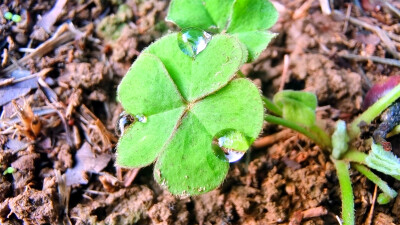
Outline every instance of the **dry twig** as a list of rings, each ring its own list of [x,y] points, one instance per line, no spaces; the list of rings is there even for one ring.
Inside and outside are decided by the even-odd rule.
[[[31,59],[35,57],[40,57],[44,55],[52,50],[57,46],[73,40],[76,34],[70,31],[69,30],[69,25],[66,23],[59,27],[53,36],[49,39],[36,48],[32,53],[20,59],[15,63],[14,64],[9,66],[0,72],[1,73],[8,75],[13,71],[17,69],[18,69],[18,65],[25,64]]]
[[[356,25],[364,27],[364,28],[374,32],[377,34],[385,46],[388,52],[389,52],[394,56],[399,59],[400,59],[400,53],[398,52],[397,52],[395,44],[392,41],[388,35],[386,31],[383,30],[377,26],[372,25],[360,20],[353,17],[349,17],[349,22],[350,22]],[[334,15],[340,17],[338,18],[344,19],[346,18],[344,14],[337,10],[334,10]]]
[[[374,208],[376,200],[377,194],[377,185],[375,185],[374,192],[373,194],[371,207],[367,217],[364,223],[364,225],[371,225],[372,221]]]
[[[295,134],[295,133],[288,129],[285,129],[277,133],[263,137],[262,137],[258,139],[253,143],[253,147],[258,148],[260,148],[268,146],[277,142],[283,139],[287,139]]]
[[[393,66],[400,67],[400,60],[383,58],[375,56],[363,56],[352,54],[339,54],[339,56],[344,58],[351,59],[357,61],[366,61],[370,60],[374,62],[384,64]]]

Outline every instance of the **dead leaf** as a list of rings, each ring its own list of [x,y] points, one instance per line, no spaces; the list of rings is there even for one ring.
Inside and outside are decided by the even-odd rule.
[[[93,152],[89,143],[85,142],[82,146],[77,152],[75,157],[76,161],[76,166],[71,169],[67,169],[66,174],[66,184],[69,186],[77,184],[87,184],[88,180],[83,176],[87,172],[94,173],[98,173],[104,169],[107,165],[111,159],[111,154],[96,154]]]

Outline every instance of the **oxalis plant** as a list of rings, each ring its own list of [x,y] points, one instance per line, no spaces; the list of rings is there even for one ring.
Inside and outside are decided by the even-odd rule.
[[[368,155],[357,150],[350,144],[360,135],[359,122],[369,124],[394,102],[400,95],[400,86],[397,86],[373,105],[348,126],[342,121],[338,121],[336,131],[331,135],[319,127],[315,112],[317,105],[317,97],[312,93],[287,90],[279,92],[270,100],[262,96],[257,87],[240,73],[239,68],[245,63],[254,61],[265,48],[275,35],[267,30],[276,22],[278,15],[272,4],[265,0],[171,0],[167,19],[183,29],[177,33],[171,33],[158,40],[145,49],[133,64],[119,85],[117,97],[126,112],[121,120],[119,126],[122,134],[117,146],[117,166],[132,168],[143,167],[154,163],[154,178],[162,186],[175,195],[198,195],[215,189],[222,183],[229,169],[229,163],[240,159],[261,131],[264,121],[284,126],[304,134],[329,153],[336,167],[342,194],[342,215],[344,224],[354,224],[354,200],[349,171],[350,165],[378,185],[382,191],[378,199],[378,203],[387,203],[398,194],[368,168],[370,168],[400,179],[400,162],[390,151],[386,151],[378,144],[371,143],[372,150]]]

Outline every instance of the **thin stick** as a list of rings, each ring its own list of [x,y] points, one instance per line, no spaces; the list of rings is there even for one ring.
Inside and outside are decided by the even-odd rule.
[[[400,18],[400,10],[398,9],[392,5],[386,0],[384,0],[384,5],[398,17]]]
[[[329,15],[333,12],[332,11],[329,4],[329,0],[319,0],[320,5],[321,9],[321,11],[324,13],[322,14]]]
[[[376,200],[377,194],[377,186],[375,183],[374,191],[372,199],[372,202],[370,210],[366,219],[364,223],[364,225],[371,225],[372,221],[374,208]]]
[[[347,31],[349,19],[350,17],[352,6],[353,5],[349,4],[346,11],[346,17],[345,22],[343,28],[343,33],[345,33]]]
[[[289,75],[288,71],[290,62],[290,59],[287,53],[286,55],[285,53],[284,58],[283,69],[281,78],[280,83],[279,91],[282,91],[284,88],[285,83],[289,80]]]
[[[294,133],[289,129],[285,129],[277,133],[263,137],[260,138],[255,141],[252,146],[256,148],[260,148],[268,146],[273,144],[283,139],[286,139],[294,135]]]
[[[393,66],[400,67],[400,60],[383,58],[375,56],[363,56],[352,54],[339,54],[339,56],[344,58],[351,59],[357,61],[368,61],[370,60],[374,62],[384,64]]]
[[[44,55],[55,48],[57,46],[65,43],[70,41],[74,39],[75,35],[74,33],[68,30],[69,28],[68,24],[64,23],[66,24],[61,25],[55,33],[53,37],[49,39],[35,49],[35,51],[28,55],[20,59],[16,62],[17,65],[14,64],[9,66],[3,70],[0,71],[0,73],[3,73],[7,75],[11,73],[13,71],[18,68],[18,65],[27,63],[28,61],[29,60],[35,57],[40,57]]]
[[[397,53],[396,47],[389,37],[387,33],[379,27],[372,25],[360,20],[353,17],[349,17],[349,21],[354,24],[360,26],[364,27],[366,29],[370,30],[374,32],[379,36],[383,43],[386,47],[389,52],[395,57],[400,59],[400,55],[398,51]],[[343,19],[345,19],[345,15],[339,11],[338,10],[334,10],[334,15],[335,15],[342,18]]]
[[[293,14],[292,18],[295,20],[300,18],[306,15],[306,13],[309,9],[314,1],[315,0],[309,0],[304,3],[296,10],[295,11]]]

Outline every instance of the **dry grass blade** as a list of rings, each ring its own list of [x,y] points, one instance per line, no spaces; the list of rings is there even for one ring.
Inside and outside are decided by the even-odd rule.
[[[383,0],[384,4],[384,6],[392,12],[398,17],[400,18],[400,10],[398,9],[387,1],[388,0]]]
[[[103,123],[83,104],[82,104],[80,108],[80,112],[83,118],[88,122],[89,128],[93,128],[100,137],[102,144],[103,144],[102,149],[103,151],[111,149],[117,141],[118,140],[116,136],[114,134],[107,130]],[[84,134],[90,139],[92,139],[90,134]],[[86,131],[90,133],[89,129]],[[93,141],[90,142],[93,143]]]
[[[50,33],[52,28],[54,24],[57,20],[60,15],[61,14],[64,7],[67,2],[67,0],[57,0],[53,8],[48,12],[44,15],[40,21],[38,21],[37,25],[42,27],[46,32]]]
[[[375,56],[363,56],[352,54],[339,54],[339,56],[345,58],[357,61],[366,61],[370,60],[377,63],[380,63],[393,66],[400,67],[400,60],[392,59],[388,59]]]
[[[395,57],[399,59],[400,59],[400,53],[398,52],[397,52],[395,44],[392,41],[386,32],[377,26],[372,25],[360,20],[353,17],[349,17],[349,22],[350,22],[356,25],[364,27],[364,28],[374,32],[377,34],[385,46],[388,52],[389,52]],[[345,19],[346,17],[344,14],[337,10],[335,10],[333,15],[337,16],[342,19]]]
[[[75,33],[71,32],[69,29],[69,25],[65,23],[59,27],[53,36],[53,37],[46,41],[35,49],[32,53],[20,59],[14,64],[9,66],[0,72],[1,73],[8,75],[13,71],[19,68],[18,67],[17,65],[21,65],[26,63],[31,59],[35,57],[40,57],[44,55],[54,49],[55,47],[65,43],[73,40],[75,36]]]
[[[292,131],[288,129],[285,129],[277,133],[263,137],[260,138],[255,141],[252,146],[256,148],[260,148],[268,146],[277,142],[281,140],[290,138],[292,136],[296,134]]]

